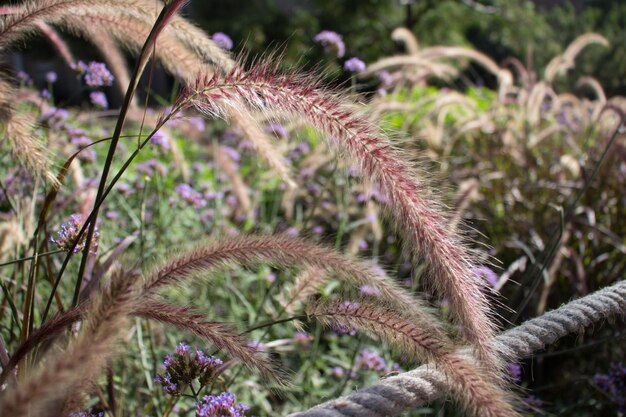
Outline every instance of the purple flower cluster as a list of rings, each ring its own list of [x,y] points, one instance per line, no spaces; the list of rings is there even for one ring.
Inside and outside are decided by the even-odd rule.
[[[90,93],[90,100],[93,105],[98,108],[106,110],[109,106],[108,101],[106,96],[103,92],[95,91]]]
[[[484,266],[473,267],[472,271],[474,275],[487,281],[491,287],[495,287],[497,285],[499,278],[497,274],[489,268]]]
[[[359,289],[359,293],[364,296],[376,297],[381,295],[381,293],[379,289],[374,286],[369,285],[367,284],[363,284],[365,285],[361,285]]]
[[[91,410],[85,410],[83,411],[79,411],[70,413],[68,417],[104,417],[104,412],[95,412]]]
[[[387,365],[384,359],[376,352],[365,349],[360,352],[360,354],[357,362],[357,366],[361,369],[365,370],[369,370],[381,373],[387,373],[391,370]]]
[[[337,57],[342,58],[345,54],[345,45],[343,41],[342,36],[337,33],[333,31],[324,30],[320,32],[314,37],[314,41],[319,43],[325,48],[326,52],[332,52],[336,53]]]
[[[288,130],[281,124],[279,123],[271,123],[266,126],[265,132],[274,134],[277,138],[284,139],[288,138],[289,134]]]
[[[212,35],[212,39],[219,47],[223,49],[228,50],[232,49],[233,45],[233,41],[232,40],[229,36],[224,33],[220,32],[217,32]]]
[[[195,350],[195,355],[192,356],[190,346],[182,342],[177,346],[175,354],[168,354],[162,365],[165,371],[165,375],[159,375],[154,378],[155,382],[161,385],[166,392],[173,395],[181,395],[185,387],[191,384],[197,379],[201,386],[204,386],[211,382],[219,374],[219,368],[223,363],[220,359],[213,356],[208,356],[201,350]]]
[[[46,80],[49,84],[52,84],[56,82],[58,78],[57,73],[53,71],[48,71],[45,76]]]
[[[50,238],[50,242],[56,245],[60,249],[69,252],[76,241],[78,236],[78,233],[82,226],[82,217],[78,214],[73,214],[67,222],[61,224],[56,237],[52,236]],[[76,253],[83,251],[86,245],[86,241],[87,233],[85,232],[80,238],[76,246],[72,252]],[[90,247],[90,253],[97,253],[99,233],[96,227]]]
[[[69,114],[66,110],[57,108],[56,107],[52,107],[42,113],[41,117],[41,121],[47,123],[50,129],[57,130],[67,127],[67,123],[64,121],[68,118]]]
[[[150,143],[153,145],[160,147],[163,152],[165,152],[169,151],[171,147],[170,140],[168,136],[165,132],[161,131],[157,131],[150,139]]]
[[[364,71],[366,68],[366,66],[364,62],[358,58],[354,57],[353,57],[345,61],[343,69],[349,72],[354,72],[356,73]]]
[[[157,171],[161,176],[165,176],[168,170],[166,166],[161,162],[155,159],[150,159],[146,161],[136,164],[136,172],[144,175],[151,176]]]
[[[234,395],[227,391],[215,396],[204,396],[202,401],[198,402],[196,405],[196,417],[244,417],[246,412],[249,408],[248,406],[242,403],[236,404],[236,399]]]
[[[596,374],[593,378],[594,383],[602,390],[607,393],[613,403],[617,405],[619,412],[624,413],[626,412],[626,366],[621,363],[611,363],[608,374]]]
[[[522,367],[520,364],[516,363],[509,363],[508,366],[509,372],[514,382],[518,383],[521,381],[522,377]]]
[[[93,87],[112,86],[114,78],[110,71],[105,67],[107,66],[103,63],[92,61],[87,64],[80,60],[75,68],[80,74],[84,74],[84,79],[87,86]]]
[[[184,201],[188,203],[197,209],[207,206],[207,201],[200,192],[193,189],[189,184],[183,183],[174,188],[175,192],[180,196],[180,198]]]

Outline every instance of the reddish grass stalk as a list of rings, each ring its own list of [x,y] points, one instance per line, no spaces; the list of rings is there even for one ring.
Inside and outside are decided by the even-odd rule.
[[[230,264],[236,264],[246,266],[263,262],[288,267],[298,266],[310,267],[336,275],[353,285],[371,285],[380,292],[379,301],[399,311],[406,311],[413,321],[441,338],[445,337],[439,321],[430,314],[421,301],[402,289],[385,276],[374,271],[366,264],[354,261],[335,251],[303,240],[282,235],[264,236],[252,236],[237,237],[192,249],[173,258],[146,275],[144,286],[146,294],[154,293],[162,287],[181,283],[200,273],[206,274],[211,269]]]
[[[487,342],[495,333],[495,325],[491,316],[484,283],[472,273],[472,263],[469,251],[454,232],[449,229],[446,217],[442,212],[439,204],[430,197],[432,192],[403,155],[363,117],[342,96],[326,91],[314,77],[279,73],[276,68],[268,64],[258,63],[248,71],[238,68],[223,77],[217,73],[197,79],[195,90],[187,92],[185,99],[193,101],[197,108],[206,113],[218,116],[228,114],[228,106],[236,107],[243,105],[256,108],[282,111],[285,115],[295,115],[306,118],[308,122],[330,137],[329,141],[345,152],[360,166],[363,176],[375,180],[390,202],[388,211],[405,240],[405,247],[415,262],[422,260],[430,267],[430,283],[444,298],[448,299],[453,316],[463,327],[463,332],[468,340],[476,345],[481,356],[497,362]]]
[[[283,375],[272,365],[267,358],[245,339],[238,335],[235,330],[221,323],[205,320],[203,315],[194,311],[190,308],[156,301],[148,298],[139,302],[133,314],[174,326],[209,341],[218,349],[225,352],[240,362],[249,369],[259,371],[263,377],[284,383]]]
[[[127,323],[127,319],[132,307],[132,303],[136,296],[133,286],[137,276],[119,274],[113,279],[109,289],[102,291],[86,313],[87,321],[79,334],[64,352],[52,358],[37,372],[32,373],[16,387],[5,392],[0,403],[0,415],[17,417],[36,414],[48,405],[64,399],[69,389],[79,394],[81,389],[76,385],[80,382],[93,380],[115,352],[116,342]]]
[[[386,310],[363,301],[351,302],[339,302],[316,304],[307,309],[306,314],[317,319],[326,326],[354,327],[378,336],[394,347],[413,358],[426,362],[433,362],[450,380],[447,385],[453,395],[459,402],[467,413],[474,416],[503,417],[519,416],[513,407],[514,397],[499,385],[501,381],[495,380],[478,366],[470,362],[471,358],[454,353],[450,344],[411,322],[397,312]]]

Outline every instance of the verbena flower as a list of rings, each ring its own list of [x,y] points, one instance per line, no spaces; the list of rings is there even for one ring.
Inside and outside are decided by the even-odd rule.
[[[89,410],[85,410],[81,411],[73,412],[69,414],[69,417],[104,417],[104,412],[95,412],[90,409]]]
[[[154,378],[155,382],[161,385],[166,392],[173,395],[181,395],[184,389],[196,380],[203,386],[211,382],[217,377],[220,366],[224,363],[219,358],[212,356],[208,356],[201,350],[195,350],[195,354],[192,355],[192,350],[189,345],[181,342],[177,347],[174,354],[168,354],[163,362],[162,366],[165,371],[164,375],[159,375]]]
[[[472,271],[477,277],[482,278],[488,282],[491,287],[495,287],[497,285],[499,278],[497,274],[489,268],[484,266],[473,267]]]
[[[32,84],[32,80],[31,78],[26,72],[22,71],[18,71],[16,75],[16,78],[21,82],[25,84]]]
[[[114,78],[104,63],[92,61],[86,64],[82,61],[79,61],[76,68],[79,74],[84,74],[84,79],[87,86],[93,87],[112,86]]]
[[[281,139],[286,139],[289,135],[287,130],[282,124],[278,123],[270,123],[265,129],[267,133],[271,133],[275,135],[277,137]]]
[[[51,84],[56,82],[58,78],[57,73],[53,71],[50,71],[46,73],[45,78],[47,82]]]
[[[514,382],[519,382],[521,381],[522,373],[522,368],[520,364],[514,363],[509,363],[508,367],[509,371],[510,374]]]
[[[108,109],[109,104],[106,96],[103,92],[97,91],[95,91],[90,93],[90,100],[93,105],[98,108],[103,109]]]
[[[61,224],[61,225],[55,236],[50,236],[50,241],[60,249],[69,252],[77,239],[78,233],[82,226],[82,216],[78,214],[73,214],[67,222]],[[83,251],[86,245],[87,232],[84,232],[73,251],[75,253]],[[97,226],[90,246],[90,253],[97,253],[99,233]]]
[[[365,285],[361,285],[359,289],[359,293],[364,296],[369,296],[373,297],[380,296],[380,290],[377,288],[367,284],[363,284]]]
[[[359,358],[357,362],[357,366],[361,369],[374,371],[382,373],[386,373],[390,370],[384,359],[376,352],[365,349],[360,352]]]
[[[207,206],[207,201],[200,192],[193,189],[189,184],[184,183],[177,186],[174,190],[180,197],[184,201],[190,204],[195,208],[201,208]]]
[[[626,412],[626,366],[621,363],[611,363],[608,374],[596,374],[593,378],[594,383],[601,389],[606,392],[613,403],[616,404],[620,412]]]
[[[393,77],[388,71],[384,70],[377,73],[381,86],[382,87],[386,88],[391,86],[393,82]]]
[[[365,70],[366,66],[364,62],[358,58],[354,57],[353,57],[344,62],[344,67],[343,65],[344,70],[351,72],[361,72]]]
[[[234,395],[227,391],[215,396],[210,395],[204,396],[202,401],[196,403],[196,417],[244,417],[246,412],[249,408],[248,406],[242,403],[236,404],[236,399]]]
[[[228,50],[232,49],[233,45],[233,41],[232,40],[229,36],[224,33],[220,32],[217,32],[212,35],[212,40],[220,47],[226,50]]]
[[[136,164],[136,172],[145,175],[152,176],[157,170],[161,176],[165,176],[168,172],[168,168],[161,162],[155,159],[150,159],[144,162]]]
[[[171,147],[169,138],[164,132],[160,131],[158,131],[151,137],[150,142],[152,145],[159,146],[163,152],[165,152],[169,151]]]
[[[345,45],[343,41],[342,36],[337,33],[333,31],[324,30],[320,32],[314,37],[314,41],[322,44],[327,52],[335,52],[338,58],[342,58],[345,54]]]

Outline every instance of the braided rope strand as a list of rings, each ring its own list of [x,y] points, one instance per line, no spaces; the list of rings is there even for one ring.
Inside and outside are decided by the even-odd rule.
[[[495,349],[508,360],[518,360],[531,355],[571,333],[577,333],[594,324],[614,315],[623,315],[626,311],[626,279],[585,297],[570,302],[539,317],[527,321],[519,326],[504,332],[497,336],[492,344]],[[381,417],[395,415],[430,402],[442,396],[448,391],[445,376],[432,365],[423,365],[411,371],[381,380],[379,383],[354,392],[346,396],[323,403],[309,410],[292,414],[288,417]]]

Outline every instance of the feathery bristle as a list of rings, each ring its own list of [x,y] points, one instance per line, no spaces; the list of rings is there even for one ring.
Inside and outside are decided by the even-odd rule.
[[[397,312],[385,310],[361,300],[357,302],[343,301],[317,304],[306,309],[306,314],[317,319],[326,325],[339,325],[343,327],[355,327],[381,338],[404,354],[427,363],[434,363],[449,379],[447,386],[453,395],[470,415],[495,417],[518,416],[513,406],[514,397],[500,387],[499,380],[495,380],[483,370],[459,354],[453,353],[452,346],[445,340],[438,338],[428,330],[414,324]]]
[[[464,333],[469,341],[476,344],[483,357],[495,360],[487,341],[494,335],[495,329],[482,281],[472,273],[472,263],[468,251],[453,232],[449,230],[446,217],[431,196],[424,180],[415,172],[402,154],[394,149],[390,141],[382,135],[350,105],[345,105],[345,99],[323,89],[315,78],[280,73],[270,64],[258,63],[247,72],[240,68],[225,76],[215,75],[198,80],[195,90],[189,92],[187,97],[199,110],[213,115],[225,113],[224,105],[240,105],[243,99],[250,107],[282,109],[286,115],[297,114],[306,118],[310,124],[324,132],[332,139],[331,144],[348,153],[360,167],[363,175],[374,180],[385,194],[390,204],[389,212],[405,239],[405,246],[416,262],[422,260],[430,267],[432,284],[442,296],[449,300],[453,317],[462,324]]]
[[[238,360],[248,369],[258,371],[266,379],[284,383],[284,375],[276,368],[272,366],[271,362],[248,341],[237,334],[235,330],[221,323],[205,320],[202,314],[195,312],[190,308],[156,301],[149,298],[139,301],[133,313],[140,316],[174,326],[180,329],[191,333],[210,342],[218,349]]]
[[[407,311],[414,322],[429,328],[431,332],[442,337],[444,333],[439,322],[428,311],[422,302],[364,263],[353,261],[330,249],[303,240],[282,235],[272,236],[242,236],[211,244],[197,247],[173,258],[146,275],[144,286],[146,293],[155,292],[165,286],[176,285],[196,275],[200,272],[206,273],[211,269],[230,264],[245,266],[262,262],[282,266],[296,266],[309,267],[335,274],[346,282],[356,286],[369,285],[380,291],[379,301],[399,311]]]
[[[109,289],[101,291],[99,296],[90,307],[86,316],[87,322],[77,337],[62,354],[48,360],[40,371],[31,373],[28,378],[5,394],[0,402],[0,414],[15,417],[25,416],[31,413],[36,413],[51,402],[63,400],[69,389],[81,391],[78,384],[95,378],[112,355],[116,352],[115,344],[127,323],[127,318],[132,306],[132,301],[136,295],[132,289],[136,276],[119,272],[113,278]]]

